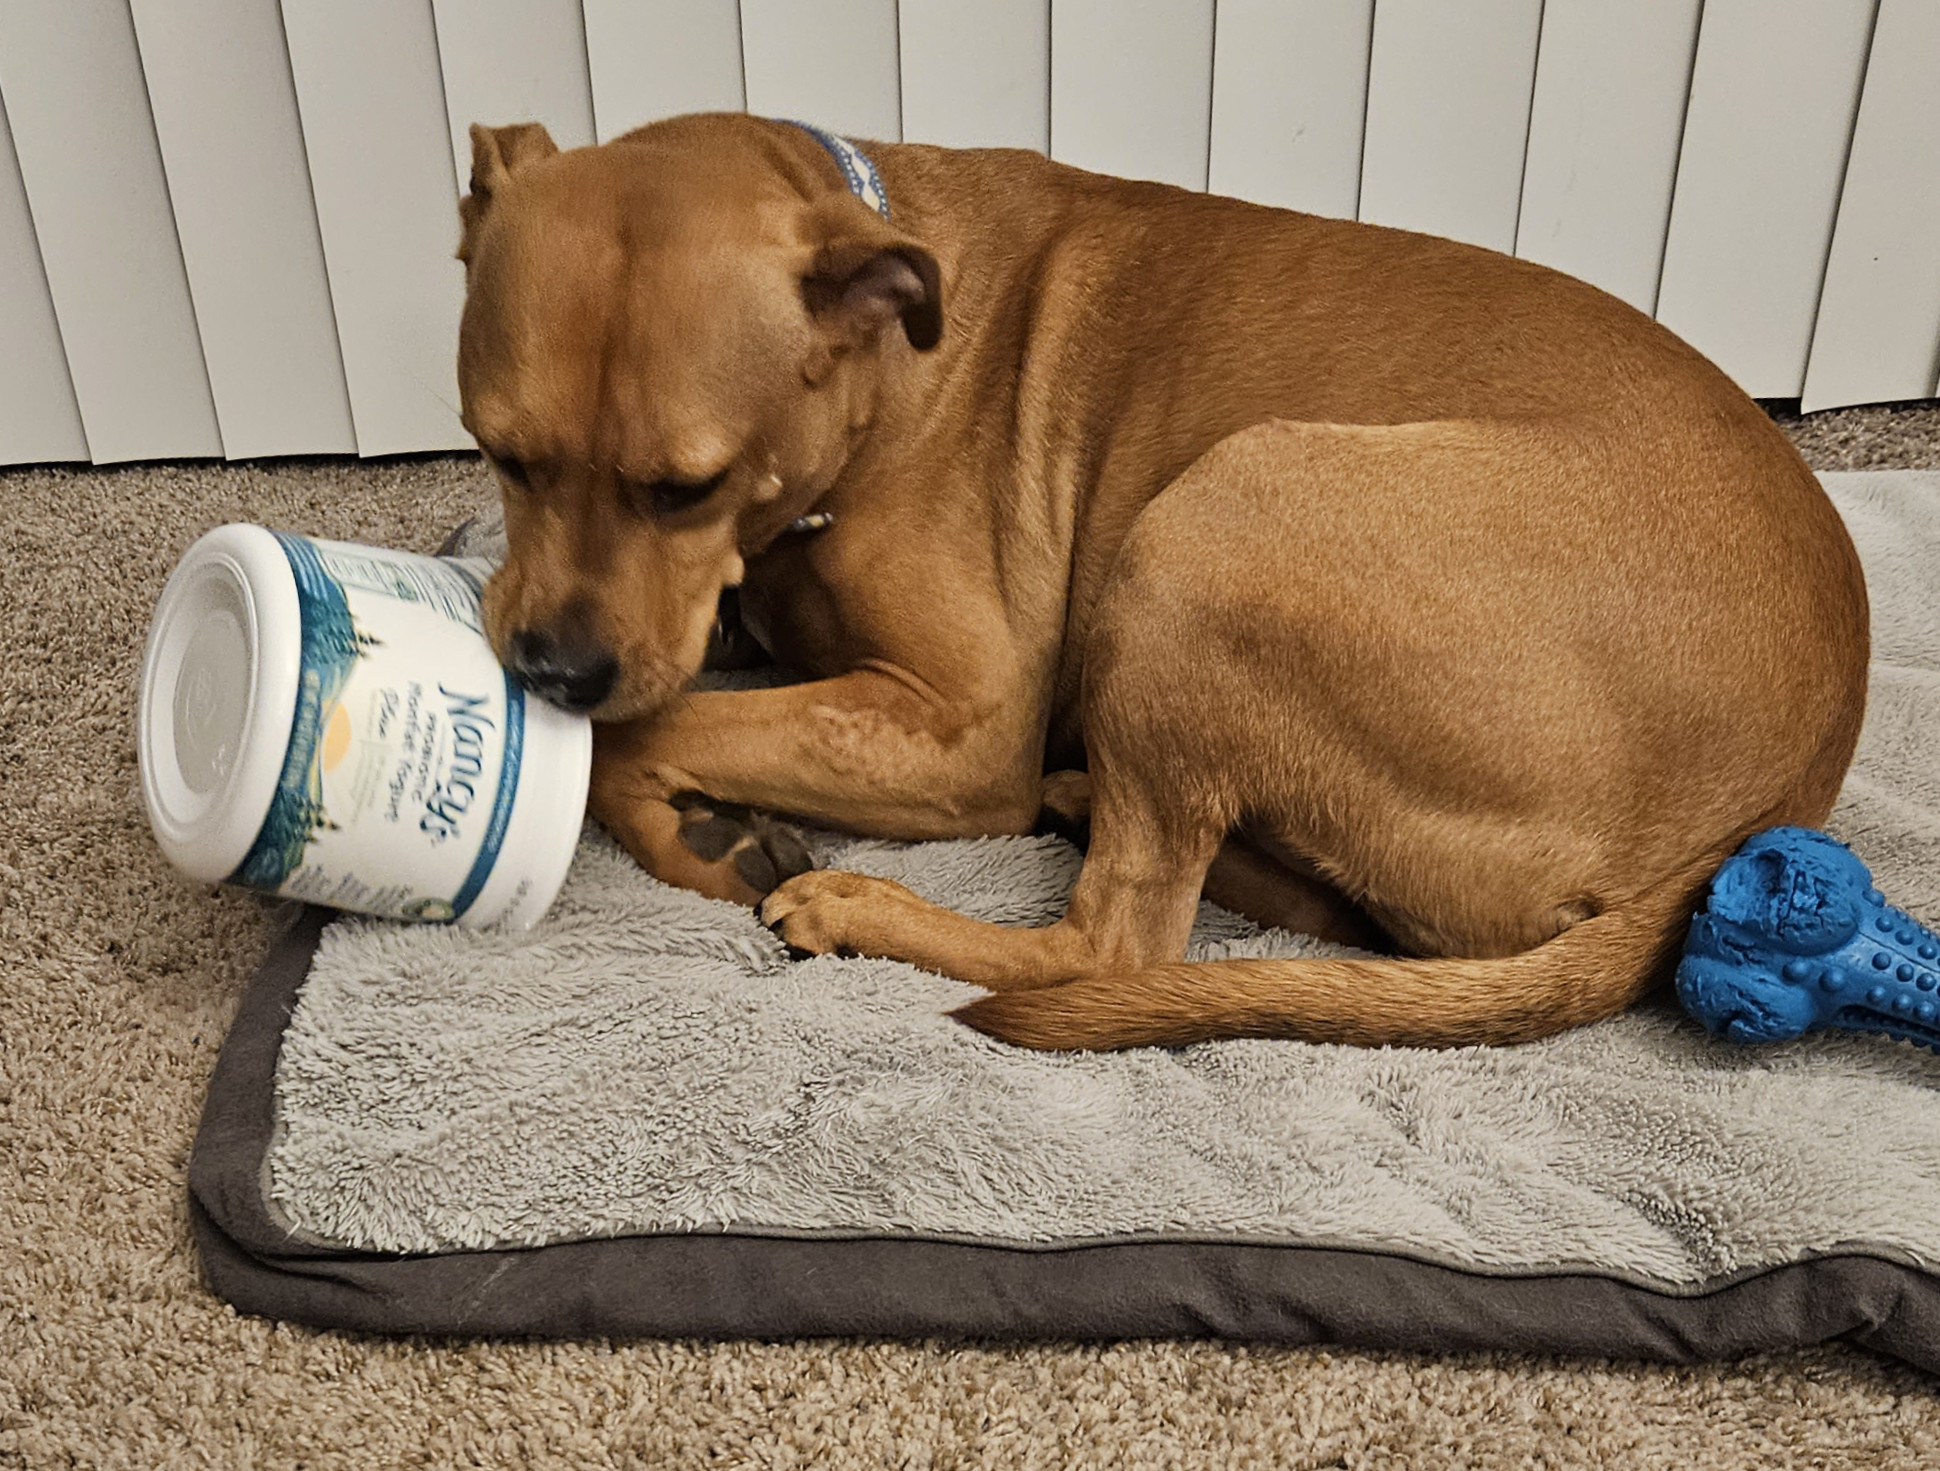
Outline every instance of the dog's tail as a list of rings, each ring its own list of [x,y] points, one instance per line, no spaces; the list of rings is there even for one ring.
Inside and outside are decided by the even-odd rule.
[[[1047,1049],[1111,1049],[1150,1045],[1180,1045],[1216,1038],[1290,1038],[1313,1042],[1440,1047],[1525,1042],[1613,1015],[1641,997],[1670,972],[1704,887],[1722,860],[1721,853],[1573,926],[1530,951],[1494,958],[1300,958],[1182,962],[1125,973],[1095,976],[1041,989],[999,992],[952,1013],[978,1031],[1018,1045]]]

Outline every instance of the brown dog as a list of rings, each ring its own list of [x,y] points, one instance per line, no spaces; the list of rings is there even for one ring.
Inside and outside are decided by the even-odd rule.
[[[1111,1047],[1243,1035],[1430,1045],[1521,1041],[1614,1013],[1662,976],[1708,876],[1750,832],[1825,818],[1854,748],[1863,708],[1869,625],[1860,567],[1838,517],[1789,443],[1717,369],[1646,316],[1564,275],[1459,243],[1091,175],[1026,153],[862,144],[886,183],[890,220],[852,194],[831,151],[798,126],[730,114],[669,120],[600,147],[560,153],[538,126],[475,130],[460,371],[466,423],[503,476],[510,557],[487,591],[487,617],[500,657],[533,688],[598,718],[593,810],[653,874],[750,903],[797,865],[748,806],[887,838],[1024,833],[1038,816],[1050,769],[1052,806],[1090,808],[1090,848],[1064,920],[1034,931],[970,922],[884,880],[803,872],[767,893],[762,916],[797,947],[902,958],[996,992],[956,1014],[991,1035],[1037,1047]],[[1406,959],[1182,962],[1201,890],[1258,918],[1339,936],[1382,931]],[[764,691],[680,694],[701,660],[722,588],[738,585],[749,628],[810,682]],[[826,531],[789,531],[810,510],[834,517]]]

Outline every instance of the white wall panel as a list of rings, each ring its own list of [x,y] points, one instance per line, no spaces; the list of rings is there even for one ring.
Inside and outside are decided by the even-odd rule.
[[[1017,147],[1049,152],[1050,0],[901,0],[899,14],[903,139],[960,147]]]
[[[463,188],[469,177],[471,157],[469,126],[475,122],[495,126],[526,121],[541,121],[562,149],[590,145],[595,139],[586,39],[579,0],[433,0],[445,106],[450,128],[456,176]]]
[[[1220,0],[1217,12],[1213,82],[1209,187],[1215,192],[1287,208],[1350,219],[1357,215],[1374,0]]]
[[[1787,397],[1799,395],[1873,16],[1873,0],[1709,0],[1704,8],[1658,301],[1658,318],[1712,358],[1754,396]]]
[[[221,454],[221,444],[126,0],[8,0],[0,6],[0,84],[88,443],[97,462]]]
[[[843,135],[894,142],[902,137],[896,0],[741,0],[741,33],[747,109],[753,113],[814,123]]]
[[[1881,0],[1802,393],[1805,409],[1934,395],[1940,356],[1940,5],[1931,0]]]
[[[1113,0],[1055,0],[1052,16],[1052,155],[1058,159],[1088,169],[1203,189],[1207,183],[1211,124],[1214,15],[1213,0],[1151,0],[1133,7]]]
[[[604,142],[659,118],[692,112],[741,111],[745,102],[738,0],[582,0],[597,137]]]
[[[0,342],[6,345],[0,353],[0,464],[88,459],[88,448],[72,386],[3,103],[0,103]]]
[[[458,194],[429,0],[283,0],[283,12],[359,450],[367,455],[471,445],[458,420],[455,356],[463,283],[456,257]]]
[[[356,445],[280,15],[275,0],[133,0],[132,13],[224,449],[230,457],[355,451]]]
[[[1542,0],[1380,0],[1375,12],[1360,203],[1362,220],[1437,234],[1507,252],[1514,246]]]
[[[1545,0],[1515,253],[1571,273],[1650,313],[1655,305],[1702,0]]]

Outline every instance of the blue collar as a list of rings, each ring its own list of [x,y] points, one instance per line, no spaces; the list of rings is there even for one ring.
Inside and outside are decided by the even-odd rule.
[[[852,193],[872,208],[886,221],[890,220],[891,212],[886,192],[876,166],[863,152],[845,139],[814,125],[796,120],[785,120],[809,133],[824,147],[837,163]]]

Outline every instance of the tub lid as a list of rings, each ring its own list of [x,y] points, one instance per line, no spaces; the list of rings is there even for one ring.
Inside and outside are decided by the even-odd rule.
[[[261,527],[237,524],[218,528],[197,541],[170,575],[151,624],[141,677],[137,740],[143,793],[154,834],[168,858],[191,877],[212,882],[227,878],[245,858],[267,815],[288,751],[300,672],[301,616],[296,584],[287,558],[273,534]]]

